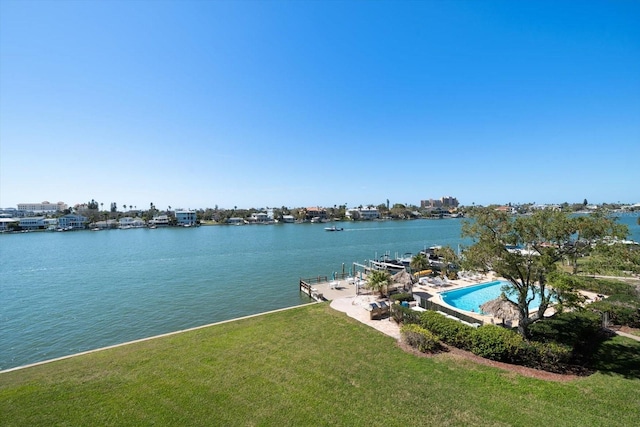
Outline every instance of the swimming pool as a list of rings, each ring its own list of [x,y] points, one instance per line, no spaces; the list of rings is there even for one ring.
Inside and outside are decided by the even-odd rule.
[[[472,312],[481,313],[480,305],[486,302],[499,297],[502,291],[503,286],[509,284],[509,282],[503,281],[494,281],[472,286],[440,293],[443,301],[453,307],[463,310]],[[530,310],[534,310],[539,306],[540,300],[538,295],[530,304]]]

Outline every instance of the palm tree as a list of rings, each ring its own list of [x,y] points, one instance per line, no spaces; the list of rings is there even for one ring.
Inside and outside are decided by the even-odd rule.
[[[424,270],[429,268],[430,265],[428,260],[425,254],[421,252],[414,256],[412,258],[410,262],[410,267],[413,272],[416,272]]]
[[[447,246],[436,250],[436,255],[441,259],[443,264],[441,268],[441,277],[449,277],[449,272],[451,266],[457,263],[458,259],[457,255],[451,247]]]
[[[367,276],[367,288],[375,292],[379,292],[381,296],[383,296],[391,280],[391,276],[389,272],[385,270],[372,270]]]

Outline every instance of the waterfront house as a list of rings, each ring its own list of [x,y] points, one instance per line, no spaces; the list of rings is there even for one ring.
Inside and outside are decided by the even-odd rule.
[[[250,223],[255,224],[267,224],[272,222],[272,219],[270,219],[267,213],[261,212],[254,212],[256,213],[252,213],[248,220]]]
[[[157,215],[159,216],[154,216],[152,220],[149,221],[149,224],[152,225],[159,227],[169,226],[169,219],[167,215]]]
[[[349,218],[367,220],[372,220],[380,218],[380,215],[378,209],[374,207],[367,207],[365,208],[356,208],[347,210],[345,215]]]
[[[68,214],[58,218],[58,227],[64,229],[84,229],[88,220],[85,216],[73,214]]]
[[[122,228],[140,228],[145,226],[145,221],[138,217],[135,218],[131,217],[124,217],[119,220],[119,227]]]
[[[103,220],[95,222],[92,226],[99,229],[103,230],[104,229],[113,229],[118,228],[119,224],[117,220],[113,219],[108,219],[110,220]]]
[[[181,226],[189,226],[196,225],[197,221],[197,216],[195,211],[189,210],[176,210],[175,212],[176,220],[177,224]]]
[[[293,223],[295,222],[295,218],[291,215],[283,215],[282,218],[282,222],[285,223]]]
[[[20,222],[20,218],[0,217],[0,232],[3,232],[14,228],[18,226]]]
[[[309,207],[305,209],[305,221],[325,221],[327,218],[327,214],[326,209],[318,207]]]
[[[41,230],[45,229],[47,225],[45,222],[45,217],[41,216],[39,217],[31,217],[21,218],[19,221],[19,225],[22,230]]]
[[[243,218],[236,217],[232,217],[227,220],[228,225],[229,224],[234,225],[243,225],[244,223],[244,222]]]

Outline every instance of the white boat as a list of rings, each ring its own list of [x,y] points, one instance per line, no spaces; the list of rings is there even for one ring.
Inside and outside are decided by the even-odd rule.
[[[325,231],[343,231],[343,228],[341,227],[337,227],[333,226],[331,227],[325,227]]]

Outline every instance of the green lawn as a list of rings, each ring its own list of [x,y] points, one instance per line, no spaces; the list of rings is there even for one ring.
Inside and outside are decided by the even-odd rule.
[[[622,375],[609,371],[564,383],[541,381],[446,356],[431,358],[416,357],[402,351],[392,339],[332,309],[326,304],[318,304],[219,325],[190,332],[130,345],[17,371],[0,374],[0,425],[219,425],[223,426],[244,425],[305,426],[338,425],[387,426],[427,425],[446,426],[640,426],[640,379],[634,375]],[[622,340],[617,344],[632,347],[637,344]]]

